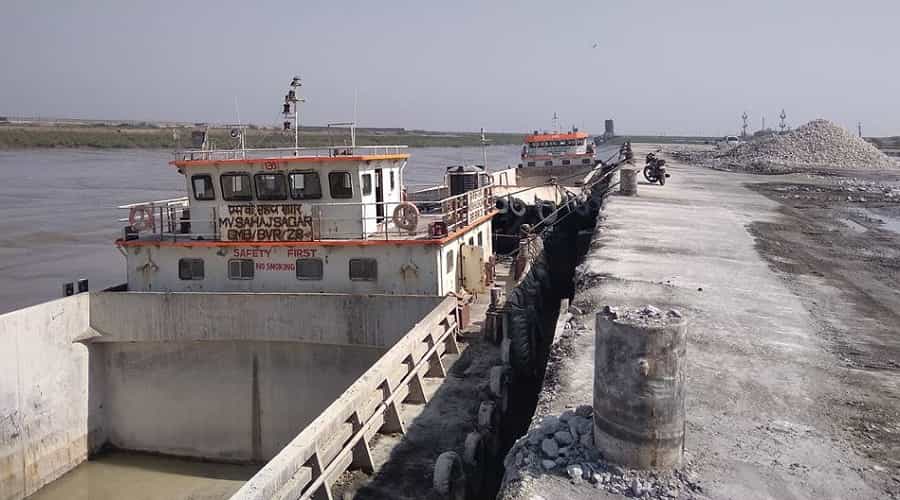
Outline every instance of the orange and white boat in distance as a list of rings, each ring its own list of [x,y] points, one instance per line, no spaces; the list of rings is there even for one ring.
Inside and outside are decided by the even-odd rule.
[[[574,187],[582,185],[585,177],[595,169],[599,162],[590,135],[573,127],[569,132],[540,132],[536,130],[525,138],[520,157],[521,163],[515,168],[494,173],[495,195],[501,196],[513,193],[527,204],[535,204],[542,200],[547,200],[559,203],[565,198],[560,189],[565,186]],[[522,190],[529,187],[533,189]]]

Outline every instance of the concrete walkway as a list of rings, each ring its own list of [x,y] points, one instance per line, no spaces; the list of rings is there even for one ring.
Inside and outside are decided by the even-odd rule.
[[[776,221],[778,204],[746,188],[743,183],[766,181],[759,177],[715,171],[673,163],[670,182],[664,187],[639,183],[639,197],[614,196],[608,203],[606,218],[579,273],[574,304],[585,313],[572,318],[574,327],[560,345],[566,355],[550,364],[536,418],[592,402],[594,314],[605,305],[654,305],[662,309],[677,308],[689,320],[688,341],[686,455],[703,488],[702,497],[728,499],[885,498],[885,493],[870,476],[873,465],[853,450],[846,433],[831,411],[843,394],[859,389],[848,385],[839,374],[844,369],[829,351],[809,312],[755,249],[755,240],[745,227],[753,221]],[[583,482],[575,486],[559,474],[523,473],[525,478],[506,484],[500,498],[618,498]]]

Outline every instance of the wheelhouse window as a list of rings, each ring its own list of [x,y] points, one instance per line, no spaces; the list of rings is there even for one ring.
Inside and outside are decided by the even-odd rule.
[[[320,199],[322,195],[320,180],[318,172],[310,171],[306,172],[293,172],[289,174],[289,182],[291,199]]]
[[[361,176],[362,180],[362,195],[370,195],[372,192],[372,174],[364,174]]]
[[[352,179],[349,172],[331,172],[329,175],[329,184],[331,197],[337,199],[353,198]]]
[[[300,280],[323,280],[323,260],[318,258],[306,258],[296,260],[296,277]]]
[[[358,281],[375,281],[377,278],[377,262],[375,259],[363,258],[358,259],[351,259],[349,262],[349,275],[351,280]]]
[[[392,192],[395,188],[395,173],[392,169],[389,174],[390,189]]]
[[[210,175],[203,174],[205,175],[195,175],[191,177],[194,195],[196,200],[214,200],[215,196],[212,178]]]
[[[527,161],[527,166],[529,167],[533,167],[537,164],[533,161],[529,161],[528,163]]]
[[[182,280],[204,280],[204,262],[202,259],[192,258],[183,258],[178,261],[179,278]]]
[[[259,173],[254,176],[256,185],[257,199],[269,201],[274,200],[283,200],[287,199],[285,176],[281,173]]]
[[[254,276],[254,261],[250,259],[233,259],[228,261],[228,278],[234,280],[251,280]]]
[[[553,163],[552,160],[547,160],[544,162],[544,166],[552,166]]]
[[[477,235],[477,245],[480,247],[484,246],[483,245],[483,234],[484,233],[480,232]]]
[[[220,181],[222,189],[222,196],[225,201],[248,201],[252,200],[251,184],[249,174],[245,173],[225,173],[220,176]]]
[[[448,275],[454,270],[455,266],[455,261],[456,261],[454,252],[451,248],[446,255],[446,266]]]
[[[563,159],[562,161],[562,165],[570,165],[571,163],[571,161],[567,159]]]
[[[591,163],[591,159],[587,158],[583,159],[582,160],[582,164],[589,164]]]

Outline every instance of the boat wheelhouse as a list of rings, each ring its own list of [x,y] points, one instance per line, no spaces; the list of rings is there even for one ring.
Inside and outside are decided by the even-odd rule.
[[[197,291],[374,293],[445,295],[449,293],[483,291],[489,274],[488,256],[492,255],[491,218],[495,212],[491,185],[479,185],[466,191],[418,201],[406,201],[402,174],[410,157],[405,146],[357,146],[351,147],[212,150],[204,148],[179,152],[171,163],[185,179],[187,197],[125,205],[129,213],[123,237],[116,242],[126,257],[128,290],[142,291]]]

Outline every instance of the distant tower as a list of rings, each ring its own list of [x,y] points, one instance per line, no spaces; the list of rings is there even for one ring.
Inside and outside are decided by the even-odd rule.
[[[614,122],[611,118],[604,121],[604,130],[605,128],[604,135],[606,139],[611,138],[615,136],[614,126]]]
[[[554,132],[558,134],[560,130],[559,127],[559,119],[558,114],[554,111],[553,120]]]
[[[766,129],[765,120],[765,116],[762,116],[761,119],[761,131],[765,131]]]
[[[858,122],[858,134],[861,139],[862,137],[862,133],[861,122]]]
[[[745,110],[741,117],[743,121],[742,130],[742,137],[745,138],[747,137],[748,121],[749,116],[748,115]]]
[[[785,121],[787,117],[786,113],[784,109],[783,108],[779,116],[780,120],[780,124],[779,127],[781,132],[784,133],[786,128],[786,123]]]

